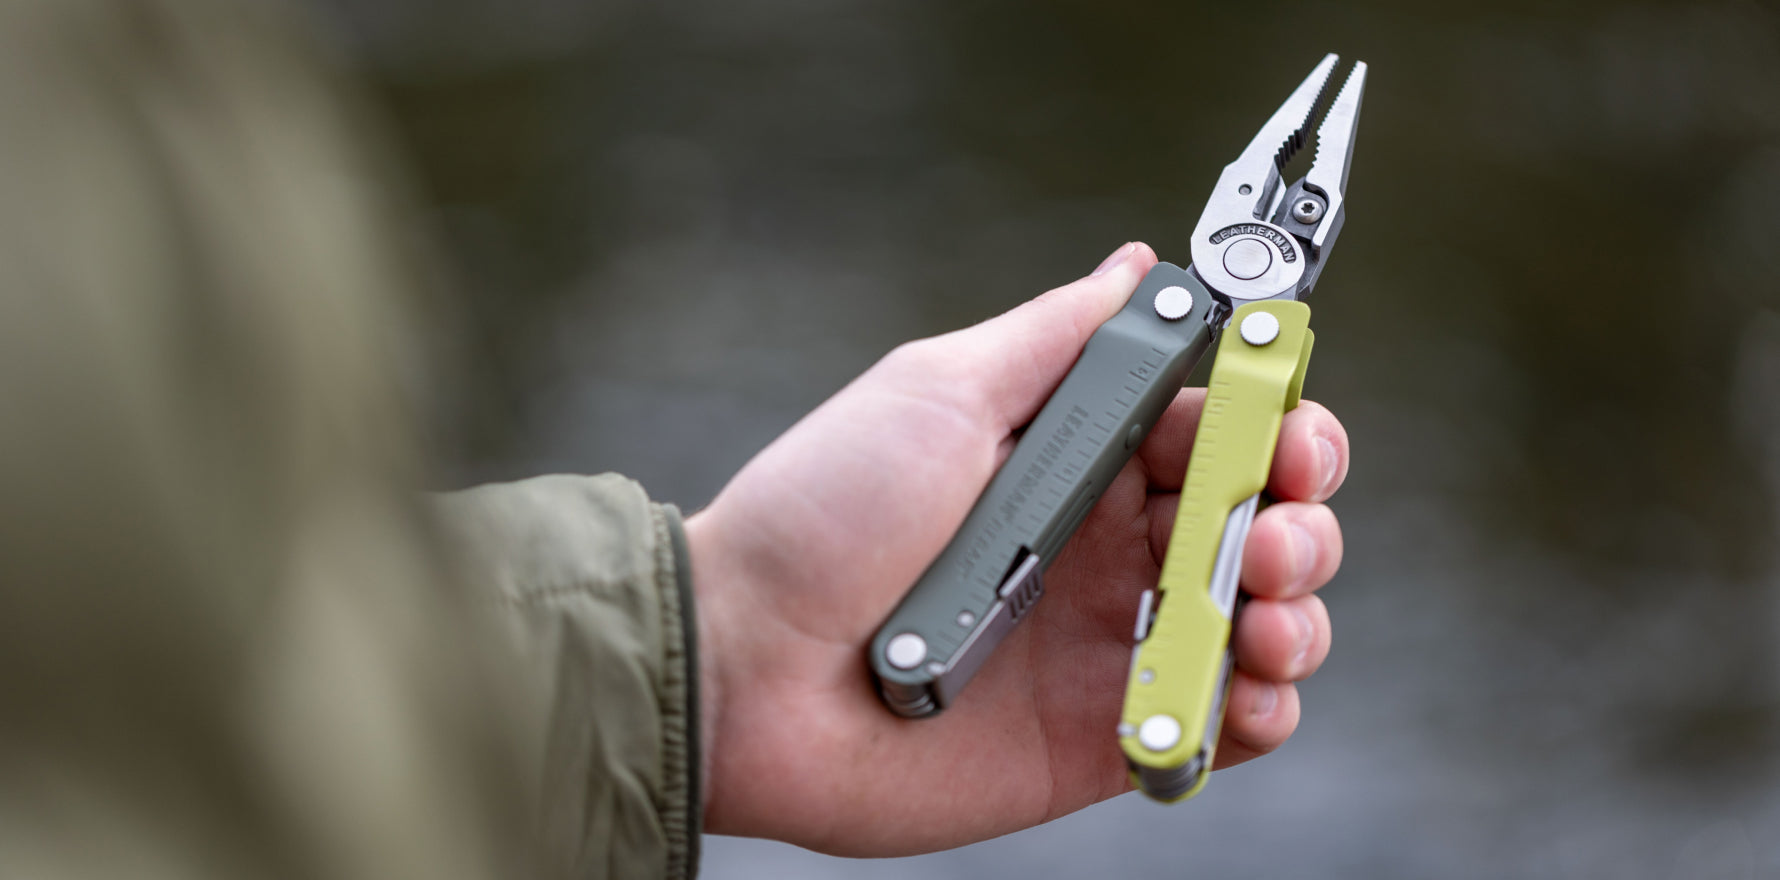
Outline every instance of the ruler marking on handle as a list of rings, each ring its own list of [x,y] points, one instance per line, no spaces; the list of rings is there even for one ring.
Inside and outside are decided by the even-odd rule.
[[[892,669],[880,650],[871,660],[883,697],[899,715],[916,716],[942,711],[1014,622],[1029,614],[1042,588],[1035,586],[998,597],[1010,558],[1041,570],[1067,542],[1103,492],[1112,474],[1132,453],[1130,438],[1153,427],[1172,390],[1214,342],[1218,329],[1201,320],[1158,325],[1147,298],[1129,306],[1084,349],[1084,357],[1017,439],[1009,467],[999,468],[959,531],[879,632],[883,640],[911,630],[926,638],[939,662],[912,670]],[[1150,284],[1179,284],[1198,290],[1200,285],[1189,269],[1163,264]],[[960,608],[975,618],[961,625]]]

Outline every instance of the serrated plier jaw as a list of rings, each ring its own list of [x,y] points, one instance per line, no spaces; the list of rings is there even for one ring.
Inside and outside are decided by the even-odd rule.
[[[1238,158],[1225,167],[1194,230],[1191,246],[1194,270],[1213,290],[1237,302],[1278,298],[1301,299],[1313,284],[1345,218],[1344,194],[1366,72],[1365,62],[1357,62],[1318,129],[1316,159],[1306,178],[1286,186],[1280,176],[1287,162],[1306,142],[1305,136],[1339,57],[1327,54],[1260,130]]]

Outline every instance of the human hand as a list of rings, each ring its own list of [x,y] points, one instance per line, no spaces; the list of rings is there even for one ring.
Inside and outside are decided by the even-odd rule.
[[[900,346],[761,452],[686,526],[697,602],[707,832],[776,838],[825,852],[856,856],[899,855],[957,846],[1041,823],[1129,789],[1117,734],[1139,594],[1156,584],[1205,393],[1199,388],[1182,391],[1046,573],[1046,595],[999,647],[952,707],[932,719],[903,720],[881,705],[870,680],[864,649],[877,628],[951,537],[1027,423],[1066,374],[1092,332],[1121,307],[1157,259],[1146,245],[1129,243],[1089,276],[971,328]],[[1340,528],[1324,501],[1339,487],[1348,466],[1346,433],[1327,409],[1306,401],[1285,416],[1268,487],[1276,502],[1257,516],[1244,551],[1242,585],[1251,596],[1232,634],[1238,667],[1216,758],[1222,768],[1274,750],[1295,730],[1300,710],[1295,685],[1321,665],[1331,642],[1327,611],[1313,592],[1333,576],[1342,555]]]

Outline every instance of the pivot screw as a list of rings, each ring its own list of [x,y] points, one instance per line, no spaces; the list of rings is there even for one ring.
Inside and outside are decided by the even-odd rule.
[[[1302,223],[1314,223],[1320,220],[1324,212],[1324,205],[1319,201],[1312,198],[1303,198],[1295,204],[1292,212],[1295,219]]]
[[[1270,268],[1273,260],[1271,252],[1268,247],[1256,238],[1242,238],[1229,245],[1224,252],[1223,264],[1227,272],[1236,279],[1251,280],[1260,277]]]

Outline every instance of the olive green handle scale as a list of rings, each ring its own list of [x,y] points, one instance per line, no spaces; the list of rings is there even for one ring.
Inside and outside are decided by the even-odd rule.
[[[1216,301],[1191,271],[1161,262],[1148,273],[1124,307],[1092,334],[1074,366],[1029,426],[951,540],[876,634],[869,649],[871,666],[886,704],[900,716],[923,717],[945,709],[1043,592],[1043,573],[1174,397],[1209,346],[1228,307]]]
[[[1212,369],[1204,412],[1196,436],[1174,526],[1156,590],[1142,600],[1119,734],[1136,786],[1155,799],[1169,803],[1194,795],[1203,785],[1214,759],[1231,678],[1232,660],[1228,645],[1236,606],[1242,550],[1269,473],[1283,416],[1297,405],[1314,337],[1308,326],[1310,310],[1304,303],[1280,300],[1249,303],[1237,309]]]

